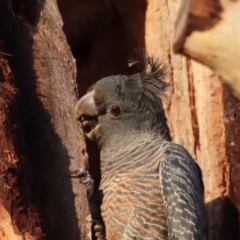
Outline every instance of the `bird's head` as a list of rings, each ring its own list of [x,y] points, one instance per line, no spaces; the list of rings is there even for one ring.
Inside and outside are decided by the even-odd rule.
[[[166,74],[165,68],[155,57],[146,57],[144,70],[140,73],[132,75],[118,75],[106,77],[100,80],[90,87],[88,91],[77,103],[74,110],[75,117],[81,121],[87,137],[93,140],[101,140],[115,134],[126,136],[133,131],[153,131],[163,135],[163,138],[169,140],[170,138],[169,132],[163,107],[162,100],[165,96],[165,91],[169,85],[164,79]]]

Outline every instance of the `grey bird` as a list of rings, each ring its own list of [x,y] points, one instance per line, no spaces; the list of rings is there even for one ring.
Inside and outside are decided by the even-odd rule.
[[[203,199],[204,189],[201,171],[199,167],[185,148],[172,142],[163,107],[163,100],[166,95],[165,91],[169,85],[165,80],[166,69],[158,59],[145,55],[144,60],[144,70],[133,75],[118,75],[106,77],[96,82],[82,98],[77,103],[74,110],[75,117],[81,121],[86,135],[90,140],[97,141],[100,149],[101,170],[101,182],[94,201],[100,205],[100,217],[104,227],[104,233],[97,239],[120,240],[142,239],[149,240],[175,239],[180,240],[202,240],[203,212]]]

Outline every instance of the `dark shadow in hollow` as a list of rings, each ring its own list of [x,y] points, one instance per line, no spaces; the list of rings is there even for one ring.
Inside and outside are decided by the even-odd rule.
[[[222,225],[220,229],[220,240],[236,240],[240,239],[239,226],[239,215],[238,211],[236,207],[228,197],[227,196],[224,200],[223,205],[223,218]]]
[[[11,2],[12,11],[18,16],[19,16],[25,20],[25,22],[26,22],[31,25],[34,26],[38,23],[40,17],[40,13],[44,5],[45,1],[45,0],[40,1],[36,0],[9,0],[9,2]]]
[[[55,240],[79,240],[80,231],[74,205],[75,196],[72,190],[72,184],[68,174],[70,162],[70,157],[67,150],[63,144],[61,138],[57,135],[51,122],[51,117],[44,107],[38,96],[37,89],[37,76],[33,64],[33,41],[32,34],[34,30],[26,21],[34,26],[38,22],[41,11],[45,1],[34,1],[31,6],[21,10],[17,4],[24,5],[27,1],[12,1],[15,13],[13,13],[8,0],[0,0],[0,38],[3,44],[3,51],[12,55],[9,58],[9,63],[13,72],[16,86],[18,90],[18,106],[21,120],[21,124],[20,128],[23,134],[24,149],[25,154],[24,158],[30,170],[31,175],[26,177],[26,174],[20,166],[18,170],[19,176],[26,181],[25,184],[30,185],[30,191],[24,193],[25,201],[34,206],[38,209],[45,225],[46,235],[44,239]],[[35,9],[32,13],[25,11]],[[22,214],[23,218],[27,217],[24,212]],[[31,219],[27,219],[27,223],[30,224]],[[21,16],[14,15],[19,13]]]
[[[238,211],[236,207],[232,202],[229,197],[222,197],[213,200],[205,205],[206,215],[210,217],[213,221],[210,221],[210,220],[206,218],[205,229],[204,235],[206,240],[207,239],[232,240],[238,240],[240,239],[239,228],[239,215]],[[217,236],[213,235],[210,235],[210,233],[217,234]],[[213,222],[219,224],[215,225],[212,225]],[[211,227],[211,232],[210,230]]]

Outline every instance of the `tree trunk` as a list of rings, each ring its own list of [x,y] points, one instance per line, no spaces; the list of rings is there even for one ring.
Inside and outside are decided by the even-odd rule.
[[[31,4],[26,1],[19,1],[1,0],[0,5],[0,37],[2,44],[2,51],[10,55],[5,57],[9,60],[9,66],[3,66],[4,71],[10,70],[13,75],[11,83],[5,73],[2,90],[7,97],[3,97],[1,104],[1,132],[4,136],[2,141],[7,142],[2,146],[1,157],[2,167],[1,171],[4,176],[1,192],[2,200],[1,209],[7,208],[8,212],[8,222],[12,221],[16,234],[16,239],[81,239],[90,239],[90,220],[85,187],[78,183],[78,180],[70,179],[69,171],[81,167],[86,168],[85,144],[80,125],[73,117],[73,108],[77,100],[77,89],[75,81],[76,72],[75,63],[61,28],[62,22],[56,2],[51,0],[41,1],[35,1]],[[5,220],[0,221],[2,235],[6,235],[6,239],[15,239],[7,236],[10,231]]]
[[[220,239],[229,240],[239,239],[239,218],[240,206],[238,188],[240,181],[238,174],[238,161],[240,150],[238,143],[240,116],[240,103],[220,81],[212,71],[198,63],[186,57],[174,54],[172,46],[174,42],[174,24],[181,0],[140,0],[124,2],[119,0],[90,1],[82,0],[58,0],[58,5],[64,23],[63,28],[69,45],[76,60],[78,90],[81,96],[87,88],[102,77],[114,74],[130,74],[131,70],[127,66],[127,58],[134,54],[136,48],[146,48],[148,52],[160,57],[168,67],[168,79],[172,85],[165,107],[168,117],[168,121],[174,141],[181,144],[189,151],[199,164],[202,170],[205,187],[206,219],[204,234],[205,239],[216,240]],[[0,30],[4,51],[12,55],[8,57],[16,88],[15,98],[19,99],[16,105],[19,118],[19,136],[24,162],[31,178],[25,180],[29,186],[29,197],[39,231],[46,234],[46,239],[80,239],[79,231],[83,240],[90,238],[90,221],[85,189],[81,184],[71,181],[67,175],[68,169],[86,165],[86,157],[81,154],[85,147],[78,123],[72,119],[72,109],[76,101],[75,76],[75,66],[61,28],[62,23],[54,1],[47,0],[42,5],[28,6],[25,0],[19,6],[15,0],[11,11],[7,0],[3,0],[0,7],[0,22],[6,27]],[[87,143],[90,171],[97,185],[100,177],[98,149],[91,143]],[[0,224],[5,226],[8,221],[0,221]],[[10,123],[15,124],[11,118]],[[25,231],[20,229],[21,234]],[[33,233],[29,232],[37,239]]]

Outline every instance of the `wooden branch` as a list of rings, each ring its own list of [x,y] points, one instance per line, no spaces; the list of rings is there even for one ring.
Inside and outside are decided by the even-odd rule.
[[[178,53],[182,53],[208,66],[218,74],[222,80],[231,86],[235,95],[240,99],[240,69],[239,65],[240,61],[240,53],[239,49],[240,39],[240,23],[239,19],[240,9],[240,1],[220,0],[222,1],[210,0],[189,0],[185,1],[182,1],[176,22],[175,28],[174,51]]]

